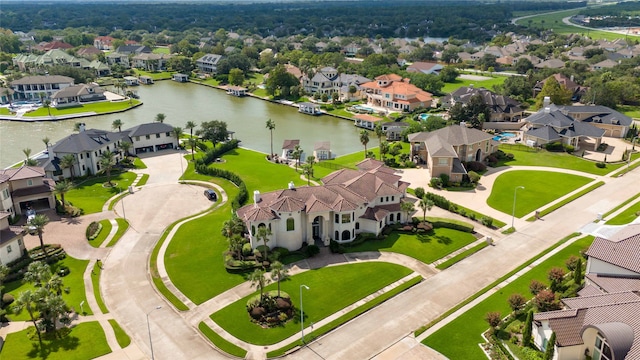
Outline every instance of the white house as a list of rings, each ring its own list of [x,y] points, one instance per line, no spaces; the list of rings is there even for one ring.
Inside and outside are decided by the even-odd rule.
[[[254,191],[254,202],[237,210],[237,214],[245,223],[249,231],[249,238],[253,248],[262,245],[256,235],[258,227],[268,227],[272,234],[267,245],[272,248],[279,247],[296,250],[302,247],[303,242],[319,241],[326,246],[332,240],[342,243],[352,242],[359,233],[370,233],[378,235],[386,225],[404,221],[407,217],[401,210],[400,203],[405,196],[408,183],[400,181],[400,176],[394,174],[394,170],[385,166],[381,161],[367,159],[357,164],[358,170],[344,169],[332,173],[322,179],[323,186],[304,187],[296,188],[292,181],[286,189],[269,192],[262,194],[258,191]]]
[[[130,141],[133,145],[132,148],[134,153],[136,154],[159,151],[169,149],[174,149],[178,147],[178,140],[173,133],[173,126],[164,123],[154,122],[139,125],[123,131],[128,135]]]
[[[84,103],[102,101],[106,100],[105,91],[97,84],[79,84],[77,85],[73,85],[60,90],[51,96],[52,101],[51,105],[57,108],[78,105]]]
[[[5,265],[18,259],[25,253],[25,247],[23,237],[24,232],[22,228],[18,226],[10,226],[8,221],[10,214],[7,212],[0,212],[0,265]]]
[[[20,98],[25,99],[40,99],[40,94],[45,94],[45,97],[50,97],[55,93],[63,89],[74,85],[74,79],[70,77],[58,75],[47,75],[45,76],[27,76],[11,82],[11,87]]]
[[[209,73],[213,74],[217,73],[217,68],[219,61],[223,58],[222,55],[214,54],[207,54],[196,60],[196,66],[200,72]]]

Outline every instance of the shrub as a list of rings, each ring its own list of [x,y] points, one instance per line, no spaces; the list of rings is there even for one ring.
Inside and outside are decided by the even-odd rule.
[[[596,165],[596,167],[601,168],[605,168],[606,166],[607,165],[603,162],[598,162],[594,165]]]
[[[497,157],[493,155],[490,155],[485,159],[489,166],[494,167],[496,166],[498,162],[498,158]]]
[[[244,244],[243,243],[242,252],[243,256],[248,256],[252,255],[253,251],[251,244],[248,242]]]
[[[425,192],[424,188],[420,187],[416,187],[414,191],[416,197],[420,199],[424,198]]]
[[[531,294],[536,295],[541,291],[545,289],[546,289],[546,285],[545,285],[539,281],[534,279],[533,281],[532,279],[529,285],[529,289],[531,293]]]
[[[479,174],[474,171],[469,171],[468,174],[469,179],[471,183],[476,184],[478,183],[481,177]]]
[[[482,217],[480,220],[480,221],[484,226],[489,227],[491,228],[493,225],[493,218],[489,217]]]
[[[333,240],[331,240],[330,243],[330,251],[333,253],[337,253],[341,254],[345,252],[343,245],[342,245],[337,242]]]
[[[67,276],[70,272],[69,266],[63,265],[59,267],[57,271],[57,274],[62,277]]]
[[[474,226],[463,222],[449,221],[445,219],[438,219],[431,222],[434,228],[447,228],[461,231],[470,233],[474,231]]]
[[[430,180],[430,186],[434,188],[439,189],[442,187],[443,183],[440,177],[435,177]]]
[[[5,307],[13,303],[15,299],[14,300],[14,296],[8,293],[6,293],[2,295],[2,305]]]
[[[564,151],[564,147],[562,143],[558,142],[551,142],[553,143],[548,143],[544,145],[545,149],[548,151],[555,152]]]
[[[320,250],[318,246],[314,244],[310,244],[312,245],[308,245],[305,250],[305,254],[309,257],[312,257],[320,252]]]
[[[501,314],[498,312],[489,312],[485,315],[485,319],[489,325],[492,329],[493,330],[498,326],[500,325],[502,319],[501,318]]]
[[[556,300],[555,293],[550,290],[545,289],[540,291],[533,299],[533,304],[535,305],[539,312],[552,311],[561,309],[560,303]]]
[[[486,165],[481,162],[475,161],[470,161],[465,164],[465,166],[468,171],[481,172],[487,171],[486,170]]]
[[[573,255],[572,254],[565,262],[565,264],[568,270],[570,271],[574,271],[576,268],[577,264],[580,259],[577,256]]]
[[[440,178],[442,182],[442,186],[449,186],[450,178],[447,174],[442,174],[441,173]]]
[[[517,312],[518,311],[524,306],[526,302],[526,298],[522,295],[518,293],[513,293],[515,294],[510,295],[507,301],[508,301],[509,305],[513,312]]]
[[[100,233],[102,229],[102,224],[99,223],[94,221],[90,223],[86,230],[86,239],[90,241],[95,239]]]
[[[564,151],[565,151],[570,154],[572,154],[575,150],[574,146],[570,145],[564,145]]]

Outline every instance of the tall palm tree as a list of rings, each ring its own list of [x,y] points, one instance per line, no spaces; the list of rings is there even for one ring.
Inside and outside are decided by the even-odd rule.
[[[192,139],[193,135],[193,129],[197,127],[197,125],[196,123],[192,121],[188,121],[185,125],[185,128],[190,130],[190,136]]]
[[[404,201],[400,203],[401,210],[406,213],[406,222],[409,222],[410,217],[409,219],[410,213],[411,213],[415,210],[414,203],[413,203],[410,201]]]
[[[256,235],[258,240],[264,241],[263,242],[265,250],[264,251],[264,258],[263,262],[267,260],[268,250],[267,244],[270,240],[269,238],[272,234],[271,230],[268,227],[264,226],[259,226]]]
[[[57,182],[56,183],[54,187],[54,192],[59,195],[60,195],[61,199],[61,202],[64,207],[65,203],[65,196],[66,192],[67,192],[73,188],[73,183],[65,179],[65,180]]]
[[[119,150],[120,148],[124,153],[125,158],[127,158],[132,147],[133,146],[131,142],[126,141],[122,141],[119,146]]]
[[[359,139],[361,143],[364,147],[365,159],[367,158],[367,145],[369,141],[369,135],[367,130],[363,129],[360,133],[359,135]]]
[[[98,162],[101,168],[100,172],[105,173],[107,177],[109,186],[114,186],[111,182],[111,171],[116,163],[115,154],[108,150],[102,153]]]
[[[29,160],[32,150],[29,148],[24,148],[22,151],[26,157],[25,163],[28,158]]]
[[[71,179],[74,179],[75,165],[77,162],[75,155],[71,154],[68,154],[63,156],[60,160],[60,167],[63,169],[69,168],[70,170],[70,175]]]
[[[30,157],[31,153],[32,152],[30,148],[26,148],[22,150],[26,157],[24,164],[27,166],[35,166],[37,165],[37,161],[35,159],[31,159]]]
[[[14,305],[14,309],[15,313],[20,313],[23,309],[27,311],[33,324],[40,343],[40,349],[43,346],[42,341],[42,337],[37,325],[38,318],[36,316],[37,312],[36,308],[38,304],[42,299],[35,292],[31,290],[26,290],[21,293],[15,301]]]
[[[188,139],[188,143],[191,149],[192,161],[196,160],[195,159],[194,155],[195,147],[196,147],[198,143],[198,139],[196,138],[191,137]]]
[[[29,231],[35,232],[38,236],[40,243],[41,248],[45,254],[46,257],[49,257],[43,241],[43,235],[45,226],[49,223],[50,219],[45,215],[41,214],[38,214],[26,225]]]
[[[382,161],[384,161],[383,157],[382,140],[382,139],[385,134],[385,133],[382,128],[381,124],[377,123],[374,129],[375,134],[378,139],[379,143],[380,159]]]
[[[428,199],[424,196],[418,203],[418,207],[423,210],[423,218],[425,222],[426,220],[426,212],[431,210],[434,205],[434,203],[432,200]]]
[[[234,213],[230,219],[225,221],[223,224],[221,231],[222,235],[230,239],[233,235],[240,235],[244,232],[245,228],[244,222]]]
[[[297,172],[297,168],[299,164],[299,163],[303,150],[301,149],[299,144],[296,144],[293,151],[292,152],[292,157],[294,158],[295,162],[295,169]]]
[[[276,281],[277,281],[278,293],[277,297],[280,297],[280,282],[283,280],[287,279],[289,275],[288,270],[282,263],[278,261],[274,261],[271,265],[271,280]]]
[[[271,144],[270,148],[270,152],[269,159],[272,160],[273,156],[273,130],[274,130],[276,126],[274,121],[270,119],[268,119],[266,123],[266,127],[270,132],[270,144]]]
[[[112,129],[118,129],[118,132],[121,132],[121,128],[124,124],[121,119],[115,119],[112,123]]]
[[[48,99],[43,102],[43,107],[45,107],[46,108],[48,112],[48,116],[51,117],[51,100],[48,100]]]
[[[253,286],[257,287],[260,292],[260,304],[262,304],[263,300],[263,291],[264,287],[268,284],[268,280],[265,276],[265,271],[260,269],[256,269],[254,272],[249,275],[249,280],[251,283],[252,288]]]
[[[47,152],[49,147],[50,142],[50,138],[46,136],[40,140],[42,140],[42,141],[45,145]]]
[[[155,122],[163,123],[166,118],[166,115],[163,113],[158,113],[155,118]]]
[[[183,131],[184,130],[180,127],[174,127],[172,131],[173,136],[175,136],[177,145],[179,148],[180,142],[180,136],[182,135]]]

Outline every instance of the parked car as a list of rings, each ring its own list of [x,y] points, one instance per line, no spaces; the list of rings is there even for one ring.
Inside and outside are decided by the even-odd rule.
[[[208,199],[213,201],[217,201],[217,195],[214,190],[208,189],[207,188],[204,192],[204,194]]]
[[[26,222],[28,226],[28,230],[31,235],[34,235],[36,231],[36,230],[35,226],[30,225],[31,221],[35,218],[36,213],[34,209],[30,208],[28,208],[25,212],[25,216],[26,214],[27,218]]]

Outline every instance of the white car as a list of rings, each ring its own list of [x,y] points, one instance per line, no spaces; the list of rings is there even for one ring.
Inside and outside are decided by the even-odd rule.
[[[36,214],[35,210],[31,209],[27,209],[25,213],[27,216],[27,220],[26,222],[28,226],[28,230],[31,235],[34,235],[36,231],[36,227],[31,225],[29,225],[34,218],[35,218]]]

